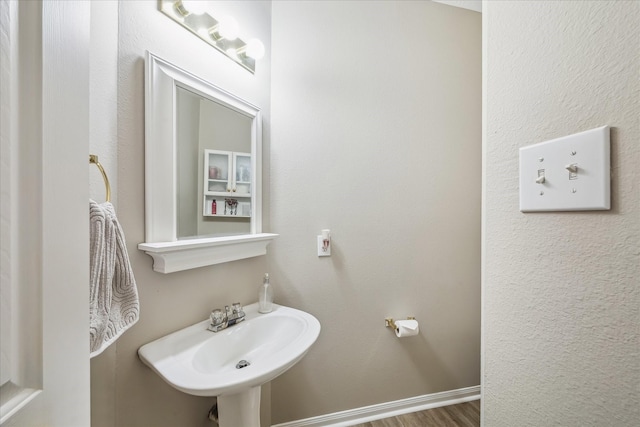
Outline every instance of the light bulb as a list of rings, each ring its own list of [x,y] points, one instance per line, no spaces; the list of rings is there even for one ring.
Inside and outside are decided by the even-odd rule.
[[[208,37],[209,33],[208,29],[204,27],[200,26],[197,28],[197,32],[201,37],[205,38]]]
[[[204,0],[182,0],[182,5],[188,12],[196,15],[200,15],[206,13],[208,6],[208,1]]]
[[[252,58],[256,60],[260,59],[264,56],[265,52],[264,46],[260,40],[254,38],[248,41],[245,52],[247,56]]]
[[[230,41],[235,40],[238,36],[239,30],[239,26],[237,22],[233,17],[229,16],[223,16],[219,21],[218,28],[218,32],[220,36]]]

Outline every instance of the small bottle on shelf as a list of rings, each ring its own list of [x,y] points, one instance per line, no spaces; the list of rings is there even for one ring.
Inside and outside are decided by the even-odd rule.
[[[213,198],[212,203],[211,214],[214,215],[217,213],[217,206],[215,198],[214,200]]]

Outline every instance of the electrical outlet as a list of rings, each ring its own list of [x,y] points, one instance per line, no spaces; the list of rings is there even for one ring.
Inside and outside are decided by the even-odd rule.
[[[331,242],[329,238],[329,243],[325,249],[323,236],[319,235],[317,237],[317,252],[319,257],[330,256],[331,254]]]

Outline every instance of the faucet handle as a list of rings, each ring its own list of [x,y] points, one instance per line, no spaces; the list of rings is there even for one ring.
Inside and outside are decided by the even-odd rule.
[[[235,302],[237,303],[233,303],[233,312],[237,314],[239,314],[243,312],[243,308],[239,302]]]
[[[224,314],[221,309],[214,309],[211,313],[210,317],[211,323],[211,325],[216,326],[220,325],[224,323],[227,317],[226,310]]]

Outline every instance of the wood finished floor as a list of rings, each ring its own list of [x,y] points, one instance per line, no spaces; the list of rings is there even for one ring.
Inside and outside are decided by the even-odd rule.
[[[432,409],[393,417],[351,426],[354,427],[480,427],[480,400]]]

